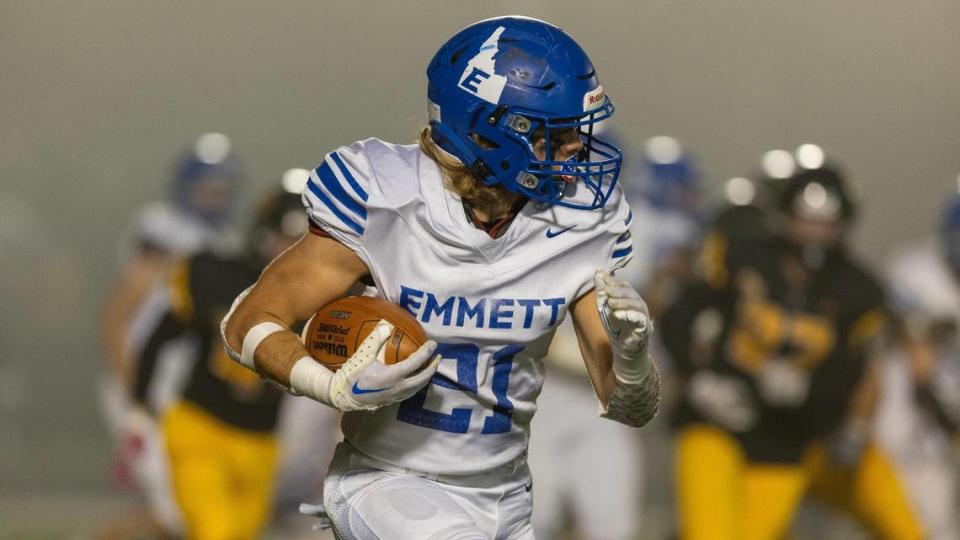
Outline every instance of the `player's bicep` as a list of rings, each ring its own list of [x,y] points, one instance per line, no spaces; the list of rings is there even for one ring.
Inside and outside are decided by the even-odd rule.
[[[264,320],[275,320],[290,327],[312,315],[319,308],[335,299],[346,295],[353,284],[369,272],[366,266],[355,253],[334,239],[315,234],[307,234],[293,246],[278,257],[266,268],[255,285],[231,318],[227,333],[231,346],[239,345],[242,334],[255,324]]]

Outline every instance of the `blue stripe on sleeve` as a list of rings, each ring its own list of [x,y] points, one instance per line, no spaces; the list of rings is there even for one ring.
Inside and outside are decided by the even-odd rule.
[[[628,246],[628,247],[614,251],[611,256],[611,258],[618,258],[623,257],[632,253],[632,246]]]
[[[626,232],[619,236],[616,241],[615,243],[619,243],[629,239],[631,238],[631,234],[630,231],[626,231]]]
[[[625,220],[625,225],[629,225],[631,222],[633,218],[632,210],[630,210],[629,209],[627,218]]]
[[[356,194],[365,202],[368,200],[368,194],[357,182],[336,152],[329,153],[329,155],[333,160],[342,173],[344,177]]]
[[[365,229],[344,213],[335,205],[311,179],[307,184],[308,189],[345,225],[351,229],[359,235],[363,235]]]
[[[367,214],[366,208],[347,193],[327,163],[323,162],[315,171],[331,196],[356,215],[365,221]]]

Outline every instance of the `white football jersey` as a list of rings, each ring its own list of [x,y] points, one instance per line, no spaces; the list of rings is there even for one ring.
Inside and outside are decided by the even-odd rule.
[[[359,451],[396,466],[436,474],[472,474],[504,465],[524,455],[544,371],[542,360],[556,327],[562,322],[571,303],[593,288],[592,275],[597,268],[619,268],[629,261],[632,250],[629,228],[632,216],[618,189],[604,208],[594,211],[576,210],[558,206],[527,204],[501,237],[494,239],[471,223],[459,197],[445,189],[439,167],[415,145],[393,145],[374,138],[332,151],[312,173],[303,197],[312,221],[359,256],[370,270],[378,295],[406,308],[421,324],[430,338],[439,343],[440,365],[430,384],[406,401],[371,412],[346,412],[343,421],[343,434]],[[568,197],[578,202],[592,200],[592,195],[581,184]]]

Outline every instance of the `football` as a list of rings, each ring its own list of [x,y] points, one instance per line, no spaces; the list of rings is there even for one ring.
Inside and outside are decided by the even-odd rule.
[[[394,330],[387,343],[384,358],[385,364],[394,364],[406,358],[428,340],[427,335],[417,320],[403,308],[386,300],[372,297],[350,296],[333,301],[319,310],[308,320],[302,335],[303,343],[312,357],[333,371],[338,370],[345,361],[349,359],[382,318],[394,325]]]

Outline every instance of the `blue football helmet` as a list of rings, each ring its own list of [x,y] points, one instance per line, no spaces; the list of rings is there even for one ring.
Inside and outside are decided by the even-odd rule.
[[[229,140],[225,135],[217,133],[207,133],[200,137],[192,150],[181,158],[176,165],[171,186],[171,197],[178,208],[213,227],[223,226],[229,221],[237,205],[238,193],[242,175],[236,159],[232,152]]]
[[[698,171],[692,157],[687,153],[675,138],[668,136],[659,136],[648,139],[645,145],[645,151],[641,167],[645,169],[644,186],[644,196],[651,206],[660,210],[681,212],[693,216],[698,215],[702,189]]]
[[[619,148],[594,136],[597,123],[610,117],[615,110],[599,82],[592,64],[583,49],[561,29],[539,20],[516,16],[507,16],[485,20],[464,28],[440,48],[427,68],[429,117],[433,140],[438,146],[458,159],[488,185],[499,185],[535,200],[574,208],[595,209],[604,205],[615,188],[623,155]],[[575,130],[583,147],[574,157],[564,161],[555,160],[554,151],[559,145],[557,132]],[[592,194],[587,203],[564,200],[564,196],[579,188],[579,183]],[[542,160],[537,158],[533,145],[540,137],[544,138],[546,152]]]

